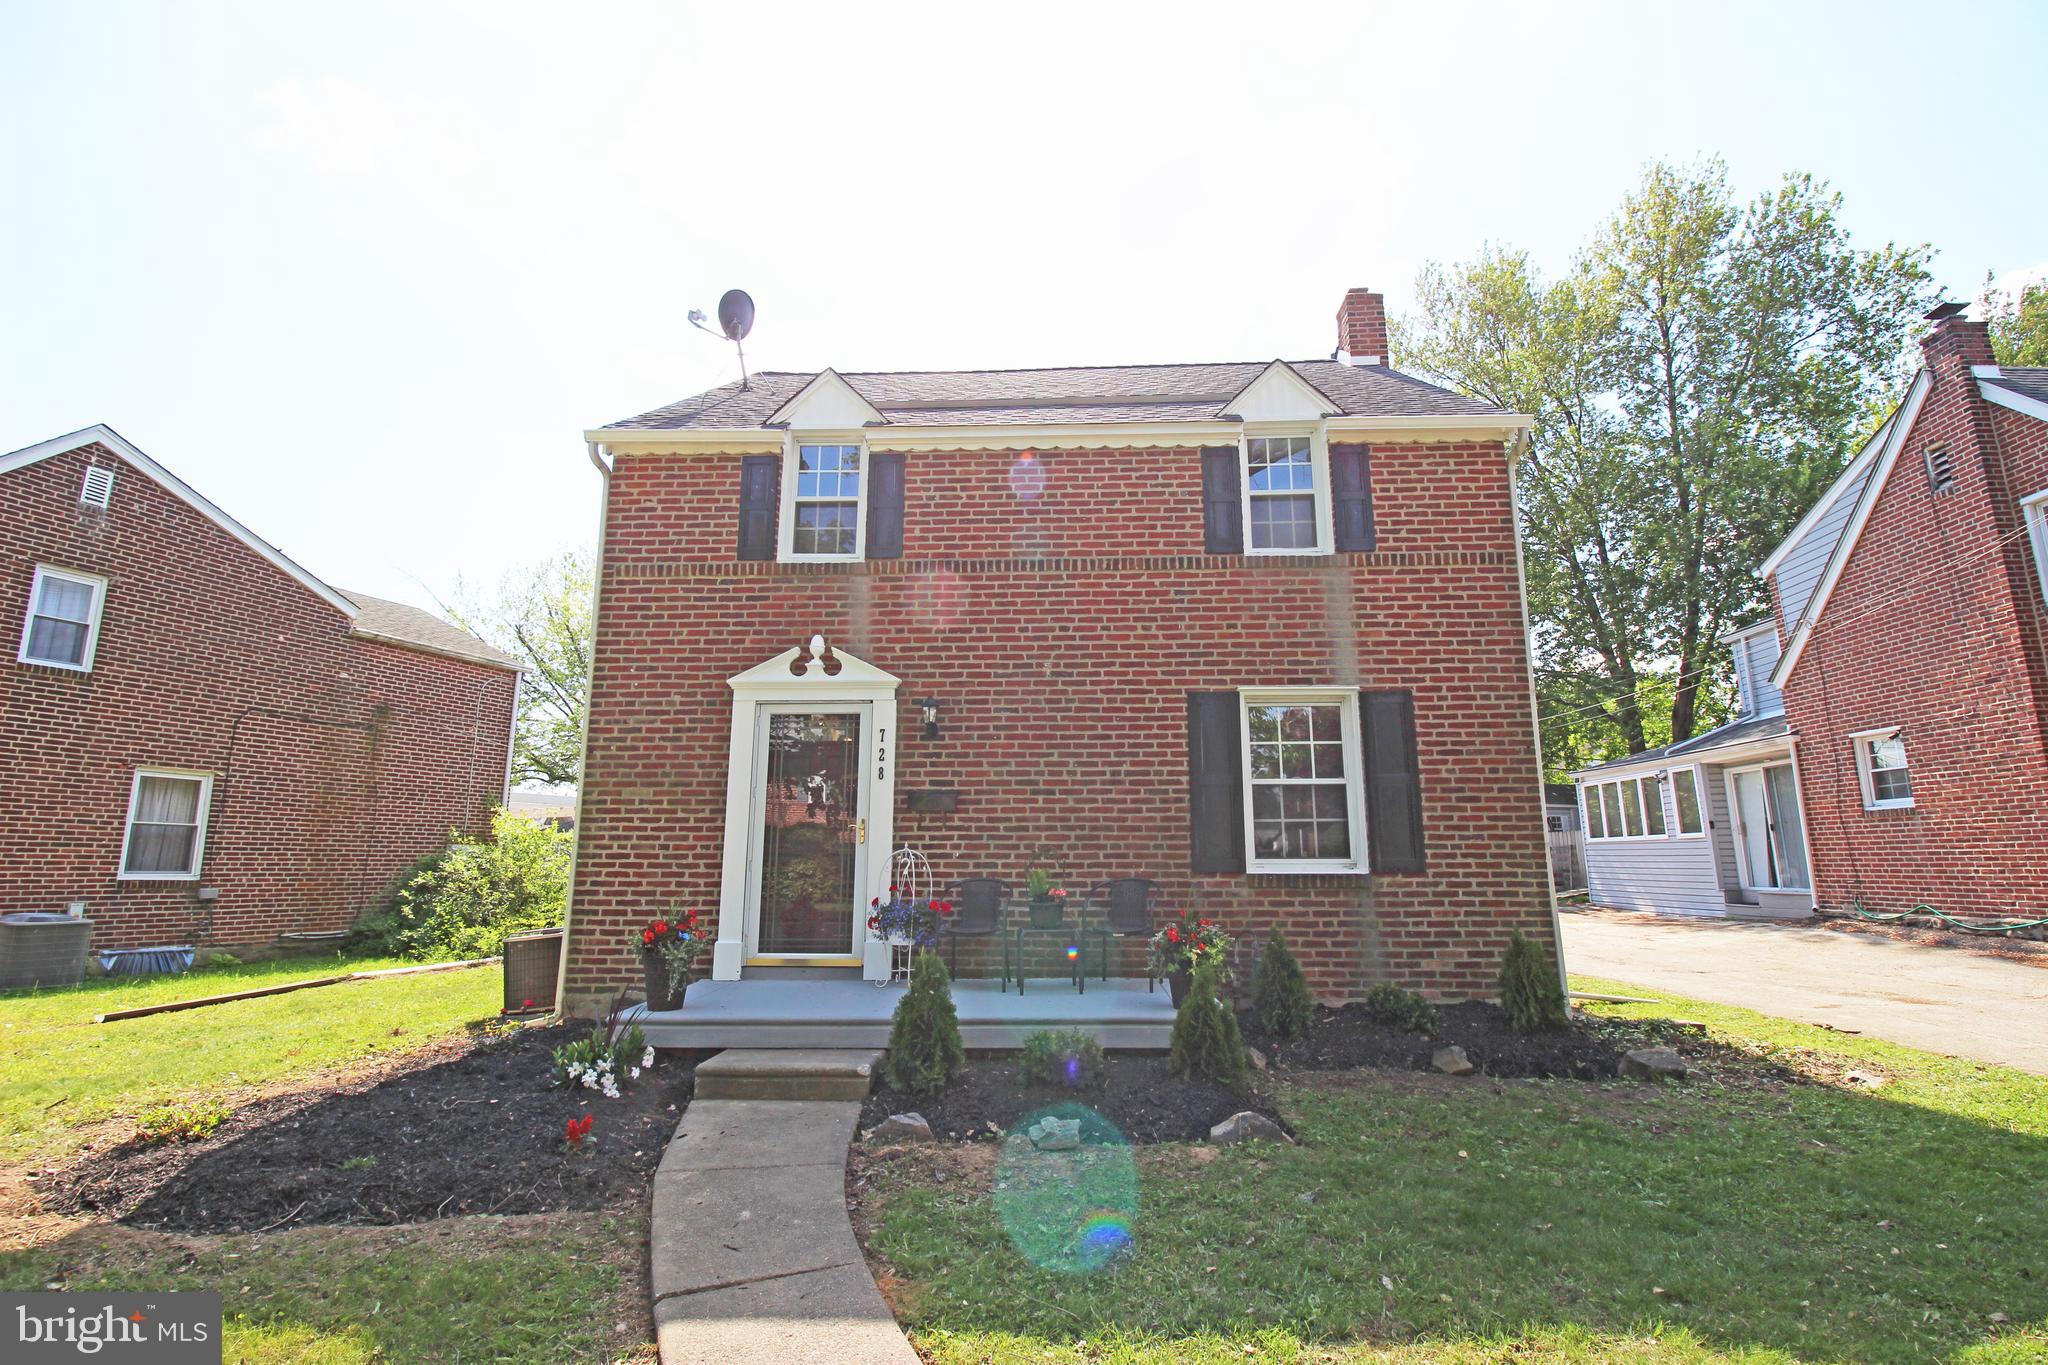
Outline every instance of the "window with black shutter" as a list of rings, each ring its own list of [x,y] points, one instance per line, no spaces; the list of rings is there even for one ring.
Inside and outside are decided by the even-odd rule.
[[[1340,552],[1371,552],[1376,542],[1371,493],[1370,447],[1365,445],[1332,445],[1329,450],[1332,488],[1335,549]]]
[[[1404,690],[1365,690],[1359,695],[1364,738],[1370,867],[1376,873],[1420,873],[1426,869],[1419,769],[1412,694]]]
[[[1206,553],[1220,555],[1239,555],[1244,553],[1243,504],[1239,449],[1235,446],[1203,448],[1201,453],[1203,481],[1204,547]]]
[[[773,560],[776,556],[776,526],[782,457],[774,455],[751,455],[742,457],[737,556],[740,560]]]
[[[1189,693],[1187,699],[1190,831],[1190,870],[1199,873],[1244,872],[1241,704],[1237,691]]]
[[[898,558],[902,556],[905,489],[905,456],[899,452],[870,453],[868,470],[866,557],[870,559]]]

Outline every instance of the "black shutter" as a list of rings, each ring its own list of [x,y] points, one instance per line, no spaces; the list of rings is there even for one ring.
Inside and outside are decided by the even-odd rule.
[[[1370,471],[1370,447],[1363,445],[1332,445],[1329,450],[1333,495],[1335,549],[1340,552],[1354,551],[1369,552],[1375,548],[1376,538],[1372,507]]]
[[[905,483],[905,456],[901,453],[870,453],[867,475],[869,482],[865,554],[869,559],[894,559],[902,556]]]
[[[1244,541],[1239,453],[1237,447],[1208,447],[1202,449],[1204,528],[1205,553],[1223,555],[1244,554]]]
[[[781,457],[773,455],[750,455],[742,458],[737,557],[741,560],[773,560],[776,556],[776,524],[779,500],[779,480]]]
[[[1196,692],[1188,694],[1188,739],[1191,872],[1243,872],[1245,868],[1240,728],[1242,723],[1239,695],[1234,692]]]
[[[1407,691],[1366,691],[1361,692],[1370,869],[1371,873],[1419,873],[1425,871],[1424,840],[1419,771],[1412,694]]]

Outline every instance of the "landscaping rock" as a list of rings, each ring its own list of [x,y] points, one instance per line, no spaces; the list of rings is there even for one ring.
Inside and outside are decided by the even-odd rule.
[[[1210,1132],[1210,1139],[1220,1144],[1231,1144],[1249,1140],[1262,1140],[1292,1144],[1294,1140],[1275,1122],[1253,1111],[1240,1111],[1214,1126]]]
[[[1624,1054],[1620,1064],[1620,1073],[1626,1077],[1642,1080],[1683,1079],[1686,1074],[1686,1065],[1678,1053],[1668,1048],[1652,1047],[1632,1050]]]
[[[1459,1046],[1454,1045],[1436,1049],[1432,1056],[1432,1066],[1438,1071],[1451,1076],[1462,1076],[1470,1074],[1476,1069],[1464,1049]]]
[[[1268,1070],[1268,1061],[1264,1054],[1255,1047],[1247,1046],[1244,1051],[1248,1063],[1254,1070],[1262,1072]]]
[[[868,1137],[871,1142],[881,1143],[898,1142],[928,1142],[934,1140],[932,1132],[927,1122],[920,1113],[910,1113],[893,1114],[870,1130]]]
[[[1873,1090],[1884,1086],[1889,1079],[1881,1074],[1853,1070],[1843,1074],[1843,1079],[1845,1083]]]
[[[1027,1135],[1039,1150],[1050,1151],[1072,1150],[1081,1146],[1080,1133],[1080,1118],[1066,1119],[1047,1117],[1027,1128]]]

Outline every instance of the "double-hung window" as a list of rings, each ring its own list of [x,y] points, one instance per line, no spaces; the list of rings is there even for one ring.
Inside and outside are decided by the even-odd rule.
[[[2030,537],[2039,582],[2044,603],[2048,603],[2048,488],[2022,500],[2022,512]]]
[[[26,619],[18,653],[18,661],[78,671],[91,671],[106,588],[106,579],[38,565],[34,574]]]
[[[858,558],[862,552],[863,492],[863,451],[858,443],[797,443],[790,504],[790,558]]]
[[[120,876],[127,880],[190,880],[199,877],[212,782],[211,774],[181,771],[143,769],[136,773],[131,791]]]
[[[1866,809],[1909,808],[1915,804],[1905,745],[1900,730],[1892,728],[1863,732],[1852,736]]]
[[[1250,872],[1355,872],[1364,870],[1363,785],[1357,693],[1347,690],[1243,691],[1245,752],[1245,812]]]
[[[1253,553],[1316,553],[1325,548],[1323,528],[1328,492],[1312,434],[1246,436],[1244,444],[1247,549]]]

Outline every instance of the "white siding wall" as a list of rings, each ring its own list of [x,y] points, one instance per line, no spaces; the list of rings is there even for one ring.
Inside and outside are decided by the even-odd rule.
[[[1862,491],[1875,464],[1874,460],[1867,463],[1859,475],[1778,565],[1773,575],[1783,613],[1783,628],[1788,634],[1797,623],[1826,568],[1829,559],[1861,497]]]
[[[1755,716],[1783,713],[1783,694],[1769,679],[1780,657],[1780,648],[1774,630],[1757,631],[1744,639],[1745,647],[1738,656],[1747,666],[1746,695],[1751,699]]]
[[[1723,914],[1726,903],[1719,876],[1713,838],[1669,837],[1637,840],[1586,839],[1585,848],[1590,903],[1597,905],[1688,915]],[[1668,782],[1665,787],[1666,828],[1676,829],[1676,814]]]
[[[1739,902],[1746,893],[1742,892],[1734,841],[1734,830],[1723,767],[1704,766],[1701,771],[1705,789],[1706,807],[1710,821],[1709,834],[1720,885],[1720,896],[1725,901]]]

